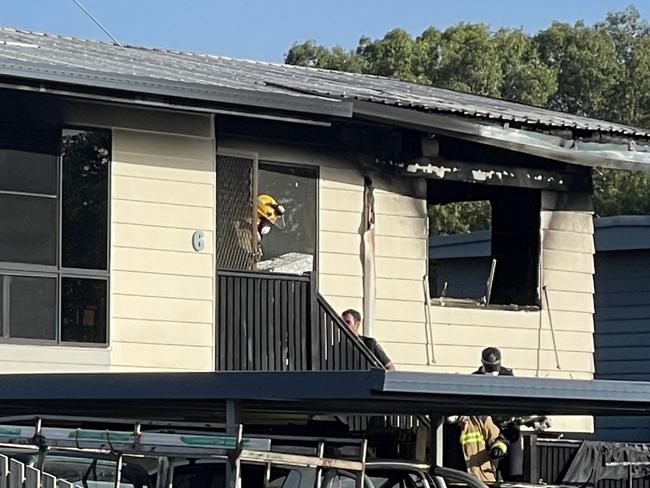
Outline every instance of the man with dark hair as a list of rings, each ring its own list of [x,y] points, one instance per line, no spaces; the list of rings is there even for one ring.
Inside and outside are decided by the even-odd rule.
[[[353,309],[347,309],[342,314],[342,318],[349,328],[365,345],[370,351],[382,364],[387,370],[395,370],[395,367],[390,359],[383,349],[375,339],[365,336],[360,335],[361,320],[361,316],[359,312]]]

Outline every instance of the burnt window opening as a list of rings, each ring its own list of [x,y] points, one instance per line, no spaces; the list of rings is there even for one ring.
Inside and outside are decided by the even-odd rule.
[[[318,174],[316,168],[270,163],[259,161],[257,177],[257,187],[258,195],[270,195],[284,210],[268,233],[260,237],[260,259],[257,265],[258,269],[277,272],[300,273],[314,271],[316,266],[317,202],[317,182]]]
[[[431,181],[428,188],[429,216],[430,220],[429,275],[430,296],[434,299],[433,303],[459,303],[524,307],[539,307],[539,282],[541,197],[539,190]]]

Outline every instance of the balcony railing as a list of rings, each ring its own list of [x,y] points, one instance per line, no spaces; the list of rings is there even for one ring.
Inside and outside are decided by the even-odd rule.
[[[217,362],[217,370],[290,371],[323,370],[363,370],[373,367],[382,367],[381,363],[350,330],[322,296],[318,295],[313,277],[261,272],[218,271]]]

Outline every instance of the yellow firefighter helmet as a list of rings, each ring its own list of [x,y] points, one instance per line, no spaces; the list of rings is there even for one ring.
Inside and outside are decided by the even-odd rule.
[[[270,224],[274,225],[279,217],[285,213],[285,208],[275,200],[275,198],[267,194],[260,194],[257,200],[257,204],[256,208],[258,217],[261,219],[267,220]]]

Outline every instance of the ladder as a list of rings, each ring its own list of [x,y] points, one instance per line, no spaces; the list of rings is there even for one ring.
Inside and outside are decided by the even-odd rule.
[[[270,465],[297,466],[315,468],[319,482],[323,468],[341,469],[358,473],[360,487],[365,471],[367,441],[362,439],[325,438],[290,436],[243,436],[243,425],[231,426],[213,423],[176,422],[90,417],[44,416],[33,416],[0,417],[0,444],[16,446],[30,446],[39,449],[40,460],[52,448],[83,452],[101,452],[115,455],[116,461],[115,488],[120,488],[122,458],[125,454],[159,458],[166,457],[213,458],[227,460],[228,486],[235,488],[240,486],[241,462]],[[346,446],[354,445],[358,447],[359,459],[325,457],[325,443]],[[108,428],[104,429],[60,426],[64,424],[85,424],[113,426],[120,425],[130,425],[129,430]],[[313,444],[313,455],[291,453],[291,445]]]

